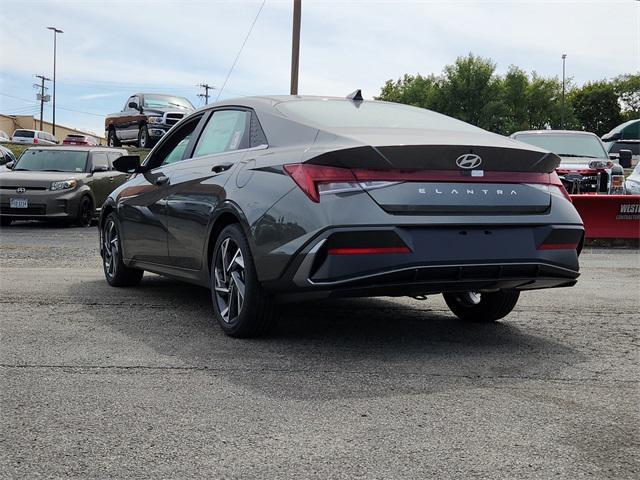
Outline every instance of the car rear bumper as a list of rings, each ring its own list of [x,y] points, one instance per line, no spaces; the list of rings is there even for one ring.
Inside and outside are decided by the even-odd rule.
[[[546,226],[426,227],[333,228],[325,231],[308,243],[290,263],[281,279],[265,283],[265,287],[283,300],[335,296],[377,296],[416,295],[455,291],[508,289],[525,290],[571,286],[575,284],[579,275],[578,257],[584,234],[583,226],[547,225]],[[379,248],[382,253],[368,253],[367,242],[378,247],[386,241],[390,246],[390,254]]]

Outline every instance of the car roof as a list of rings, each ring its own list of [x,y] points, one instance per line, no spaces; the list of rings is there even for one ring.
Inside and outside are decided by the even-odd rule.
[[[576,135],[597,136],[595,133],[575,130],[527,130],[521,131],[516,132],[511,135],[512,137],[518,135],[524,134],[543,135],[569,135],[567,134]]]
[[[41,146],[43,147],[36,146],[28,148],[27,150],[53,150],[76,151],[91,151],[95,150],[102,151],[112,151],[127,152],[126,149],[119,148],[115,148],[103,146],[79,146],[63,145],[58,146]]]

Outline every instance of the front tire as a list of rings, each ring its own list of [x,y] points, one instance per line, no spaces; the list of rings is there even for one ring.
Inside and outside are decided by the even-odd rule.
[[[110,213],[105,220],[101,237],[102,242],[101,249],[101,255],[103,259],[103,267],[106,279],[109,284],[114,287],[131,286],[137,285],[142,279],[144,272],[143,270],[127,267],[122,260],[122,253],[120,231],[114,214]]]
[[[90,227],[93,220],[93,203],[88,196],[83,196],[80,201],[76,218],[75,223],[82,227]]]
[[[210,284],[214,314],[218,322],[226,334],[233,337],[242,338],[256,336],[264,333],[269,330],[277,318],[277,314],[274,301],[262,288],[257,278],[255,267],[249,246],[244,234],[239,225],[233,224],[224,228],[217,239],[212,257],[210,272]]]
[[[147,124],[140,126],[138,134],[138,148],[148,149],[153,147],[153,142],[149,134]]]
[[[445,301],[450,309],[456,316],[462,320],[479,323],[491,323],[503,318],[511,312],[518,301],[520,292],[515,290],[499,290],[501,291],[489,293],[470,292],[456,293],[443,293]]]

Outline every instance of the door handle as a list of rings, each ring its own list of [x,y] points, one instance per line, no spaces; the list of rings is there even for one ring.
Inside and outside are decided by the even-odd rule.
[[[231,168],[233,164],[234,163],[221,163],[223,164],[214,165],[216,166],[212,167],[211,171],[215,173],[221,173]]]
[[[156,178],[154,183],[159,186],[162,185],[169,183],[169,177],[165,176],[160,176]]]
[[[109,181],[112,182],[114,181],[114,177],[109,177]]]

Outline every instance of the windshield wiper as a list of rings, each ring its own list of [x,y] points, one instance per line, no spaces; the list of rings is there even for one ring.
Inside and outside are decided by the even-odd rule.
[[[579,157],[586,158],[600,158],[598,157],[597,157],[589,155],[582,155],[565,153],[561,153],[557,155],[561,157],[566,157],[581,158]]]
[[[15,171],[30,171],[29,169],[21,168],[15,168],[11,170]]]
[[[63,170],[55,169],[46,169],[41,171],[48,172],[64,172]]]
[[[167,103],[170,105],[175,106],[181,108],[186,109],[189,108],[183,105],[178,104],[170,102]]]

